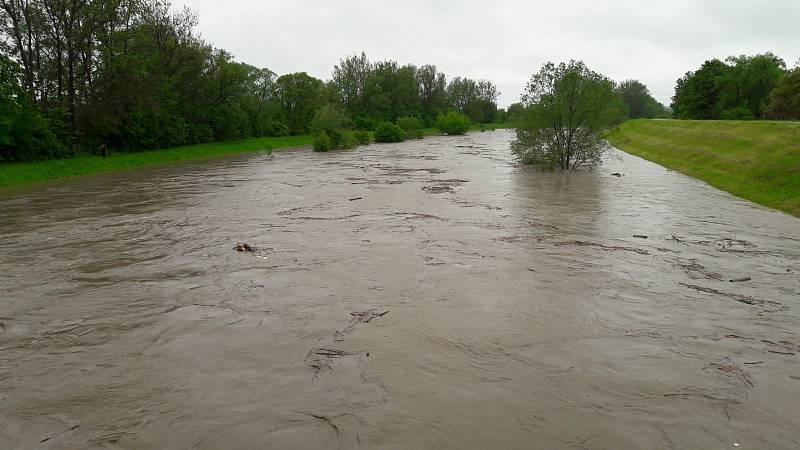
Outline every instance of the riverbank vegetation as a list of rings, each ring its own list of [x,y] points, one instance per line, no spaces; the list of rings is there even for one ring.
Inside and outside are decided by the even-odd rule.
[[[0,0],[0,36],[4,41],[0,51],[0,163],[73,157],[77,155],[142,151],[213,142],[236,141],[252,137],[274,137],[309,134],[313,118],[322,108],[334,108],[346,116],[352,130],[374,130],[379,124],[410,116],[430,128],[440,114],[455,110],[477,123],[497,121],[497,88],[492,82],[456,76],[450,79],[434,65],[400,64],[393,60],[370,61],[364,53],[346,57],[335,66],[330,81],[323,81],[304,72],[282,74],[234,60],[233,54],[208,44],[196,34],[197,15],[186,8],[177,12],[164,0],[123,1],[111,0],[65,2]]]
[[[768,52],[752,56],[732,56],[723,61],[712,59],[705,62],[695,71],[688,72],[677,81],[672,104],[674,119],[724,120],[752,120],[759,119],[800,120],[800,65],[788,72],[785,61],[772,53]]]
[[[247,140],[193,145],[163,150],[129,153],[115,153],[106,157],[98,155],[80,155],[73,158],[53,160],[0,164],[0,187],[4,187],[27,183],[37,182],[102,172],[111,172],[184,161],[210,159],[239,153],[267,151],[311,145],[313,138],[309,135],[298,135],[296,136],[252,138]]]
[[[704,121],[682,120],[632,120],[622,124],[607,136],[612,144],[628,153],[639,156],[706,182],[713,186],[754,202],[800,216],[800,123],[768,121]]]

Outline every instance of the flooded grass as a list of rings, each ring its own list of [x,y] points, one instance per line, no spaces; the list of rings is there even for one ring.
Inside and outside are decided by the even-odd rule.
[[[623,124],[608,136],[609,141],[618,148],[706,182],[718,188],[754,202],[800,216],[800,123],[760,121],[633,120]]]
[[[140,167],[158,165],[190,160],[210,159],[231,154],[290,148],[311,144],[311,137],[307,135],[258,138],[231,142],[204,144],[152,151],[132,153],[117,153],[105,158],[100,156],[86,155],[68,159],[6,164],[0,165],[0,187],[85,175],[93,173],[120,171]]]
[[[105,158],[100,156],[86,155],[68,159],[6,164],[0,164],[0,187],[4,187],[91,174],[95,173],[121,171],[139,167],[159,165],[191,160],[204,160],[234,154],[299,147],[312,144],[312,138],[309,134],[296,136],[256,138],[231,142],[204,144],[152,151],[132,153],[117,153]],[[501,123],[483,124],[484,129],[490,131],[506,128],[509,124]],[[424,129],[425,136],[438,135],[442,133],[435,128]],[[481,125],[475,124],[471,130],[476,131],[481,130]]]

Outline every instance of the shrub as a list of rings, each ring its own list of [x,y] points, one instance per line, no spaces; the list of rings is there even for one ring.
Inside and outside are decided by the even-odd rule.
[[[397,125],[406,132],[407,137],[417,139],[422,139],[424,134],[423,131],[423,126],[420,120],[414,117],[404,117],[397,120]]]
[[[339,142],[336,148],[343,149],[352,149],[358,147],[359,143],[354,134],[354,132],[348,131],[344,131],[346,132],[340,133],[340,137]]]
[[[726,110],[725,110],[720,113],[720,119],[725,120],[754,120],[756,119],[749,107],[738,107]]]
[[[398,126],[389,122],[380,122],[376,128],[374,134],[376,142],[403,142],[406,138],[406,133]]]
[[[468,131],[471,125],[470,119],[460,113],[453,111],[451,111],[445,114],[442,114],[437,118],[436,127],[446,134],[451,135],[463,135]]]
[[[368,145],[371,143],[372,137],[369,131],[361,130],[357,130],[353,132],[353,136],[358,144],[359,145]]]
[[[358,141],[348,129],[352,125],[347,116],[332,106],[328,105],[317,112],[312,121],[310,127],[312,133],[315,137],[314,144],[315,151],[326,151],[336,149],[349,149],[354,148],[358,145]]]
[[[396,124],[402,129],[407,132],[417,130],[423,128],[422,124],[420,120],[414,117],[404,117],[397,119]]]
[[[328,105],[318,110],[311,122],[310,127],[311,134],[316,135],[322,132],[326,133],[332,137],[331,134],[339,130],[350,128],[350,122],[346,115],[341,112],[331,105]]]
[[[313,150],[317,152],[327,152],[333,148],[331,139],[326,132],[323,131],[315,135],[313,142]]]

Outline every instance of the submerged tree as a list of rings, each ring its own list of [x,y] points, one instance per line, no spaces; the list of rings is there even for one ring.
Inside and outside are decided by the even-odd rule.
[[[616,92],[614,82],[604,76],[589,69],[580,60],[556,65],[548,61],[530,80],[522,97],[524,110],[516,120],[516,137],[511,149],[521,162],[566,170],[573,170],[585,165],[589,166],[599,164],[603,153],[611,147],[601,135],[603,131],[624,119],[626,107]]]

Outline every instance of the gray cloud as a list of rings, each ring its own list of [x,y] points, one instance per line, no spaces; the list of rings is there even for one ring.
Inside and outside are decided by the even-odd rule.
[[[185,4],[199,12],[199,29],[205,39],[232,52],[240,60],[281,73],[304,71],[327,80],[333,67],[343,55],[365,51],[372,60],[390,58],[402,63],[434,63],[447,74],[490,79],[501,88],[501,107],[517,101],[528,78],[547,60],[583,59],[591,68],[617,80],[636,78],[646,83],[659,101],[669,103],[676,79],[709,58],[774,51],[792,67],[800,55],[800,0],[751,0],[746,2],[715,0],[636,1],[632,0],[494,1],[396,1],[338,0],[334,1],[184,0]]]

